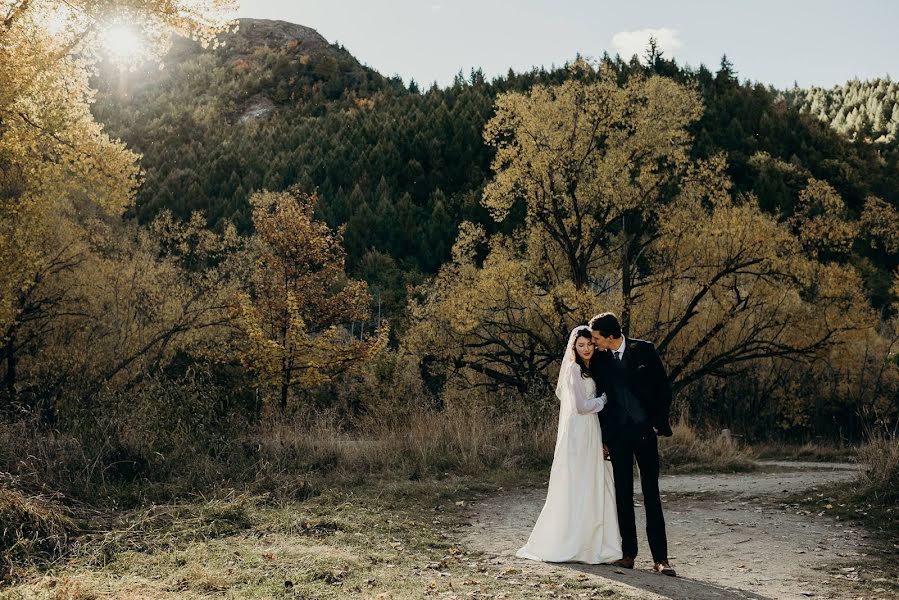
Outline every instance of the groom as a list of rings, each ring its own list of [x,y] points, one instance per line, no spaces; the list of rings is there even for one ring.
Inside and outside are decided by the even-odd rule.
[[[591,319],[590,326],[594,344],[600,351],[590,365],[594,378],[608,397],[608,404],[599,414],[604,442],[608,447],[614,475],[617,511],[622,542],[623,557],[614,563],[618,567],[633,568],[637,552],[637,541],[633,494],[633,462],[635,457],[638,464],[646,514],[646,529],[655,571],[671,576],[677,575],[668,562],[666,533],[658,485],[659,463],[657,436],[672,436],[669,420],[671,391],[664,368],[652,342],[624,337],[617,317],[611,313],[603,313]]]

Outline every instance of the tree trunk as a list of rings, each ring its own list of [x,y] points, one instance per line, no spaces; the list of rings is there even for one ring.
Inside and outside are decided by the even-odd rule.
[[[17,365],[16,360],[14,342],[16,338],[10,333],[4,348],[4,358],[6,365],[6,370],[4,376],[4,386],[7,396],[7,403],[11,405],[15,399],[16,393],[15,385],[17,376],[16,369]]]
[[[568,257],[569,262],[572,273],[572,282],[577,290],[582,290],[588,285],[588,276],[586,272],[586,268],[581,263],[576,253],[571,252]]]
[[[283,376],[282,378],[280,400],[279,405],[281,414],[284,415],[286,411],[288,397],[289,383],[289,376]]]
[[[631,293],[632,289],[631,274],[630,238],[627,228],[627,223],[626,216],[622,214],[622,231],[623,243],[621,267],[622,293],[623,304],[622,307],[621,322],[622,332],[624,336],[629,336],[631,309]]]

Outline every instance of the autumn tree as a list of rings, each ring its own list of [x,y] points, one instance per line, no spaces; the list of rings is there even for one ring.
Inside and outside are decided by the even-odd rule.
[[[620,85],[605,69],[594,75],[588,72],[557,87],[536,86],[527,94],[511,93],[497,99],[497,116],[485,127],[485,138],[496,147],[495,176],[484,192],[483,202],[497,219],[504,219],[516,204],[524,204],[527,214],[524,226],[510,236],[485,237],[464,227],[453,260],[423,292],[406,339],[412,352],[434,354],[446,373],[461,383],[522,389],[550,378],[548,367],[560,356],[563,332],[602,309],[620,312],[635,334],[655,340],[669,367],[675,390],[707,377],[728,377],[742,365],[765,359],[811,360],[842,333],[871,325],[857,273],[840,264],[819,261],[818,251],[844,249],[844,235],[828,244],[822,238],[821,217],[851,233],[841,202],[821,186],[811,186],[801,199],[806,209],[792,226],[761,210],[754,195],[732,195],[723,156],[691,161],[689,124],[701,114],[701,104],[691,89],[660,77],[635,77]]]
[[[386,342],[386,324],[365,338],[352,336],[352,323],[369,321],[371,299],[366,283],[349,279],[344,272],[345,252],[341,244],[341,234],[332,232],[327,225],[313,217],[315,197],[296,193],[259,192],[251,197],[255,234],[250,243],[252,270],[238,305],[238,326],[244,337],[241,356],[245,365],[258,375],[260,382],[274,390],[281,411],[286,411],[290,390],[297,388],[307,388],[324,383],[368,357]]]
[[[591,66],[582,60],[571,66],[577,76],[557,87],[536,86],[527,93],[508,93],[497,98],[496,115],[485,127],[485,140],[497,149],[493,165],[495,176],[485,189],[483,203],[497,220],[503,220],[518,201],[526,205],[529,251],[537,254],[554,272],[557,279],[569,279],[578,290],[588,288],[597,265],[614,255],[620,257],[624,305],[621,317],[625,330],[629,328],[633,268],[649,236],[641,235],[670,190],[686,174],[690,136],[687,129],[702,114],[701,100],[695,91],[668,78],[635,76],[622,86],[618,84],[615,73],[605,65],[595,75]]]
[[[875,196],[871,196],[866,201],[860,222],[871,246],[893,255],[899,255],[899,210],[894,206]]]
[[[813,361],[819,353],[847,340],[847,334],[871,327],[876,320],[863,294],[859,274],[849,266],[817,260],[817,255],[810,255],[805,245],[811,238],[796,235],[774,216],[762,211],[755,196],[741,196],[710,204],[707,198],[682,196],[665,210],[657,231],[657,239],[648,250],[650,267],[639,281],[640,297],[635,314],[639,332],[656,341],[659,352],[665,357],[669,376],[676,391],[709,376],[726,380],[754,361],[782,358],[794,362]]]
[[[452,385],[466,389],[485,388],[489,390],[504,388],[525,392],[546,380],[548,370],[559,359],[559,349],[567,340],[568,324],[581,321],[592,309],[596,297],[603,295],[577,289],[569,280],[555,284],[546,280],[546,274],[527,258],[526,245],[520,239],[498,235],[487,239],[483,228],[464,222],[453,252],[453,260],[444,265],[436,277],[420,288],[420,299],[412,302],[409,319],[411,324],[404,337],[403,345],[406,351],[419,359],[432,376],[448,380]]]
[[[102,36],[110,27],[127,24],[135,35],[143,36],[148,57],[161,57],[174,30],[210,44],[225,25],[224,11],[233,6],[228,0],[154,0],[89,2],[82,0],[1,0],[0,5],[0,153],[0,330],[5,336],[7,389],[15,388],[16,367],[12,351],[19,342],[9,339],[23,320],[34,319],[34,299],[37,285],[79,259],[68,251],[44,243],[54,237],[53,225],[58,215],[71,207],[73,201],[87,202],[109,214],[119,215],[132,201],[138,179],[137,156],[105,134],[88,109],[94,97],[88,81],[101,54]]]
[[[800,192],[792,223],[799,240],[809,253],[818,257],[848,253],[858,233],[858,223],[850,219],[844,202],[837,191],[826,182],[810,178],[804,189]]]
[[[218,358],[230,330],[231,302],[243,270],[242,241],[231,226],[222,235],[210,232],[200,214],[186,222],[178,222],[165,212],[146,228],[109,217],[102,209],[60,204],[44,217],[50,231],[37,247],[34,280],[16,297],[21,313],[3,331],[5,341],[3,361],[0,368],[10,395],[20,406],[38,409],[45,418],[55,419],[62,411],[90,406],[100,389],[130,389],[167,366],[176,355]]]

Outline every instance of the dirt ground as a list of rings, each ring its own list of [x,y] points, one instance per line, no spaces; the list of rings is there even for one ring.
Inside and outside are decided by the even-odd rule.
[[[617,569],[608,565],[549,565],[515,558],[514,551],[524,544],[545,500],[545,488],[507,492],[474,506],[472,521],[463,533],[463,543],[472,550],[484,552],[492,561],[528,572],[579,571],[590,577],[601,577],[618,583],[613,586],[635,597],[700,600],[713,599],[792,599],[894,598],[899,572],[883,572],[870,557],[877,553],[876,541],[857,526],[830,517],[825,503],[827,484],[854,479],[858,465],[835,463],[764,462],[760,473],[662,476],[660,484],[663,495],[671,561],[680,577],[670,578],[651,572],[643,527],[639,482],[635,485],[640,549],[637,567],[633,571]],[[817,512],[809,512],[808,507],[788,503],[788,496],[814,487],[825,495]]]

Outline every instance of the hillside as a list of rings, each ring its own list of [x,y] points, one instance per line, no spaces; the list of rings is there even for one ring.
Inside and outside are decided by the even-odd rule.
[[[479,71],[459,76],[450,87],[419,90],[364,66],[344,48],[330,44],[311,28],[280,22],[243,19],[222,50],[204,50],[192,42],[179,39],[161,72],[153,64],[135,73],[103,72],[95,114],[117,136],[142,153],[146,176],[133,213],[144,222],[166,208],[183,218],[196,209],[204,212],[213,227],[224,219],[235,221],[243,232],[250,228],[247,196],[256,189],[285,189],[292,186],[319,193],[319,214],[333,226],[346,225],[344,240],[351,272],[368,280],[390,314],[399,314],[405,304],[405,285],[437,270],[448,257],[460,221],[467,218],[494,227],[478,200],[490,172],[491,151],[482,142],[482,127],[492,114],[495,96],[509,90],[525,90],[536,83],[557,83],[569,76],[565,68],[508,75],[488,82]],[[764,85],[739,82],[726,60],[717,71],[684,69],[672,61],[659,60],[650,68],[605,58],[622,76],[643,69],[697,85],[705,99],[706,113],[694,130],[696,157],[726,151],[736,190],[757,193],[767,210],[789,216],[797,195],[810,177],[826,180],[838,190],[856,216],[870,194],[899,205],[899,171],[896,152],[884,152],[885,145],[853,140],[795,108],[799,95],[794,92],[790,101]],[[857,254],[873,301],[882,306],[889,293],[889,273],[898,265],[861,244]],[[514,227],[514,218],[502,227]]]

